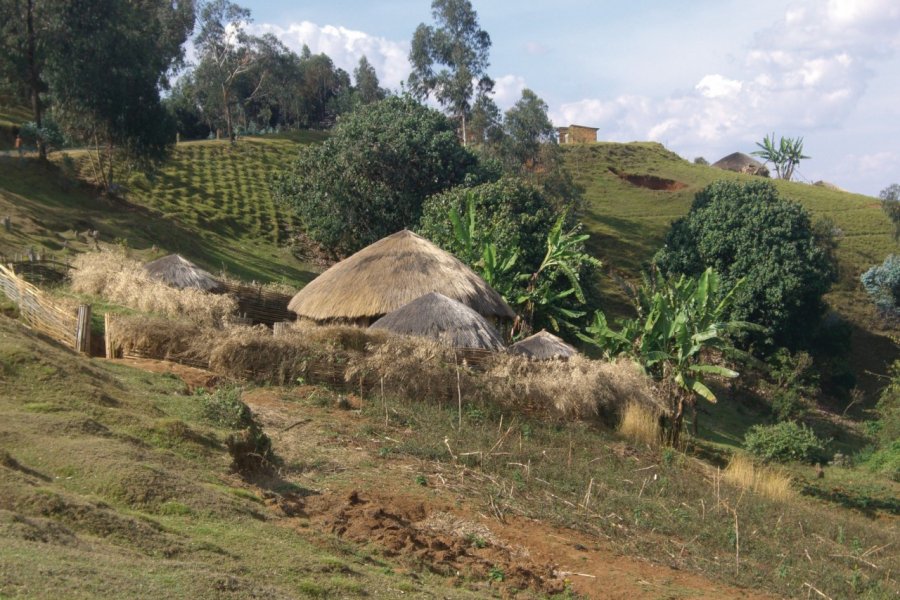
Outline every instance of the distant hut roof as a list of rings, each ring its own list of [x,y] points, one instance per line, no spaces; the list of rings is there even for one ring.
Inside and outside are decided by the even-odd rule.
[[[178,289],[193,288],[205,291],[218,291],[223,288],[222,284],[209,273],[177,254],[172,254],[145,264],[144,267],[150,276]]]
[[[518,354],[538,360],[548,360],[558,358],[566,359],[577,354],[577,350],[572,346],[568,344],[558,337],[544,330],[537,333],[514,344],[509,347],[508,351],[513,354]]]
[[[503,298],[480,277],[455,257],[429,241],[407,230],[403,230],[378,241],[331,267],[299,291],[289,303],[288,308],[302,317],[318,321],[374,319],[393,311],[430,292],[439,292],[470,307],[483,316],[512,319],[514,314]]]
[[[471,308],[462,303],[435,292],[431,292],[384,316],[371,325],[371,329],[380,329],[406,335],[432,338],[450,347],[498,351],[504,348],[501,336],[490,322]]]
[[[724,157],[712,164],[713,167],[736,172],[754,175],[769,176],[769,171],[763,164],[744,153],[736,152]]]

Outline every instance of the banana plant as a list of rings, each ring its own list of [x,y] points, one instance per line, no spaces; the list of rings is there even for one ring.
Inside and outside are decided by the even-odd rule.
[[[593,321],[579,337],[584,341],[601,349],[608,358],[627,356],[633,358],[654,378],[672,382],[675,391],[669,399],[672,424],[671,442],[677,441],[682,425],[685,407],[695,408],[698,397],[714,403],[718,400],[706,382],[709,375],[731,378],[738,377],[739,373],[727,367],[707,362],[712,349],[730,357],[749,358],[747,354],[735,348],[730,340],[729,334],[761,328],[751,323],[727,320],[727,314],[735,295],[743,284],[743,279],[724,294],[721,288],[721,278],[709,267],[696,279],[682,275],[676,279],[666,279],[659,275],[644,278],[644,282],[634,296],[638,318],[623,321],[618,331],[611,328],[602,312],[595,313]]]

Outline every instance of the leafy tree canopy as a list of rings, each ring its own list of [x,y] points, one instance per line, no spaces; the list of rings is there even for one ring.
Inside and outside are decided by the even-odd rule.
[[[786,180],[791,180],[796,167],[801,160],[811,158],[803,154],[803,137],[789,138],[781,137],[776,146],[773,132],[772,136],[766,135],[762,143],[756,143],[760,149],[751,153],[773,164],[778,178]]]
[[[464,143],[467,138],[466,124],[476,87],[480,96],[493,90],[494,83],[487,75],[491,42],[490,35],[479,27],[477,14],[469,0],[433,0],[431,7],[436,26],[420,24],[414,33],[409,57],[412,68],[408,81],[409,89],[417,98],[422,99],[432,96],[456,118],[460,120]]]
[[[891,221],[894,227],[894,240],[900,240],[900,184],[893,183],[879,193],[879,197],[882,202],[882,209]]]
[[[322,144],[304,147],[294,165],[275,179],[273,189],[276,197],[294,207],[307,236],[336,256],[344,256],[400,229],[415,227],[421,215],[424,199],[466,181],[468,175],[477,177],[477,158],[459,144],[452,122],[439,112],[423,106],[410,97],[391,97],[349,114],[338,123],[329,139]]]
[[[766,328],[768,339],[784,346],[795,347],[808,341],[825,308],[822,298],[836,277],[836,268],[827,249],[818,242],[808,213],[801,205],[781,199],[772,183],[765,181],[741,182],[717,181],[698,193],[687,216],[675,221],[654,261],[664,273],[697,276],[710,266],[722,275],[724,288],[732,287],[741,278],[747,280],[735,295],[729,317],[735,320],[753,322]]]

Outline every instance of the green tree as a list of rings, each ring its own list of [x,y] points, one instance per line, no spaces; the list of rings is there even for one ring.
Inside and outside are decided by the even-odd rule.
[[[883,315],[896,316],[900,313],[900,256],[891,253],[881,265],[873,266],[861,275],[860,280],[865,290]]]
[[[360,101],[364,104],[369,104],[382,99],[386,96],[385,90],[380,87],[376,71],[365,56],[361,56],[357,67],[354,71],[354,77],[356,88],[356,92]]]
[[[412,68],[408,81],[410,91],[421,100],[431,95],[459,121],[464,146],[467,142],[467,122],[476,88],[479,95],[489,93],[495,84],[487,75],[491,42],[490,35],[479,27],[477,14],[469,0],[433,0],[431,6],[436,26],[420,24],[414,33],[409,58]]]
[[[325,143],[303,147],[294,165],[274,179],[273,190],[277,198],[295,209],[307,236],[335,256],[343,256],[401,229],[415,227],[421,215],[422,205],[426,198],[465,181],[467,176],[477,170],[477,158],[459,144],[453,124],[441,113],[423,106],[410,97],[390,97],[351,113],[341,120]]]
[[[827,250],[817,239],[809,214],[801,205],[781,199],[771,181],[755,181],[744,183],[733,181],[717,181],[697,194],[688,215],[674,222],[665,239],[665,244],[653,260],[664,273],[698,276],[711,266],[723,277],[723,289],[729,288],[742,278],[747,280],[734,297],[728,315],[730,319],[756,323],[766,328],[768,341],[792,348],[808,343],[825,308],[822,298],[836,278],[836,268]]]
[[[556,131],[547,114],[548,108],[547,104],[530,89],[523,89],[520,100],[505,113],[504,126],[508,145],[507,156],[517,166],[532,171],[536,169],[540,160],[542,148],[547,144],[556,144]]]
[[[227,136],[231,139],[233,135],[232,111],[233,107],[233,89],[236,79],[253,68],[255,61],[251,48],[251,36],[245,31],[245,24],[250,21],[250,11],[228,0],[209,0],[202,5],[199,12],[200,30],[194,41],[201,57],[196,73],[199,79],[220,95],[218,105],[225,122]],[[210,92],[209,97],[216,96]]]
[[[12,84],[13,88],[26,96],[30,105],[36,130],[42,130],[45,105],[42,95],[47,91],[44,69],[50,56],[54,56],[53,47],[48,42],[54,22],[58,22],[56,16],[59,4],[34,0],[0,0],[0,71]],[[46,160],[46,147],[39,136],[36,141],[40,159]]]
[[[900,184],[894,183],[882,190],[878,195],[881,200],[883,210],[891,221],[894,227],[894,237],[895,241],[900,240]]]
[[[670,442],[676,443],[681,432],[685,408],[695,409],[697,397],[714,403],[718,400],[706,382],[709,375],[735,379],[738,373],[726,367],[710,363],[710,351],[733,356],[748,357],[733,347],[728,334],[756,328],[749,323],[728,320],[731,305],[745,283],[741,280],[731,287],[711,268],[706,268],[697,278],[681,275],[674,278],[660,276],[646,277],[632,298],[638,317],[623,321],[618,330],[612,328],[601,311],[595,312],[593,322],[579,338],[599,348],[607,358],[626,356],[633,358],[654,378],[665,383],[662,389],[668,392],[668,411],[671,423]]]
[[[70,57],[90,57],[77,60],[55,60],[48,62],[45,70],[54,104],[53,113],[70,137],[88,144],[97,182],[108,188],[112,186],[114,158],[124,157],[132,163],[161,158],[175,141],[174,125],[161,103],[160,89],[168,85],[167,74],[183,59],[183,45],[194,25],[193,3],[175,3],[164,0],[145,0],[141,2],[120,2],[116,0],[67,0],[57,4],[59,22],[49,39],[56,55]]]
[[[790,138],[780,137],[779,145],[775,146],[774,133],[770,136],[766,135],[761,143],[756,144],[761,149],[751,153],[762,158],[766,162],[770,162],[774,165],[778,179],[791,180],[796,167],[801,160],[811,158],[803,154],[803,138]]]

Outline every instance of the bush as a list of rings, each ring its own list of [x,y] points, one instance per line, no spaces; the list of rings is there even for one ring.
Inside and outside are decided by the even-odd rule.
[[[900,312],[900,256],[892,254],[885,259],[883,263],[872,267],[862,274],[860,280],[865,290],[882,314],[886,316],[897,316]]]
[[[459,143],[455,126],[446,116],[407,97],[392,97],[357,110],[341,120],[324,143],[304,147],[293,166],[274,178],[273,189],[274,197],[295,209],[307,237],[337,256],[344,256],[401,229],[414,227],[419,220],[425,198],[464,182],[477,168],[477,158]]]
[[[792,348],[807,345],[824,311],[823,295],[828,291],[837,274],[836,267],[826,245],[819,242],[808,212],[800,205],[780,198],[772,182],[758,181],[744,183],[733,181],[717,181],[698,193],[687,216],[675,221],[654,261],[666,274],[680,273],[697,276],[710,266],[723,276],[723,289],[729,289],[740,279],[745,278],[745,284],[736,295],[728,316],[731,320],[752,322],[767,328],[766,341]]]
[[[515,269],[524,272],[532,273],[537,270],[546,251],[547,236],[558,216],[555,210],[538,189],[518,179],[505,178],[498,181],[479,185],[470,188],[458,187],[431,197],[424,202],[420,228],[421,234],[451,253],[470,263],[479,260],[481,256],[467,257],[462,241],[455,235],[449,216],[451,210],[462,216],[467,211],[467,198],[471,196],[475,210],[476,230],[482,239],[494,243],[501,255],[519,254]]]
[[[252,422],[252,414],[249,407],[241,401],[242,388],[237,387],[226,387],[217,389],[210,394],[204,392],[201,396],[201,406],[204,418],[217,425],[230,429],[242,429],[250,426]]]
[[[825,444],[817,437],[813,431],[804,425],[790,421],[786,421],[773,425],[756,425],[750,428],[745,435],[744,447],[751,454],[767,462],[810,461],[821,458],[825,449]]]

